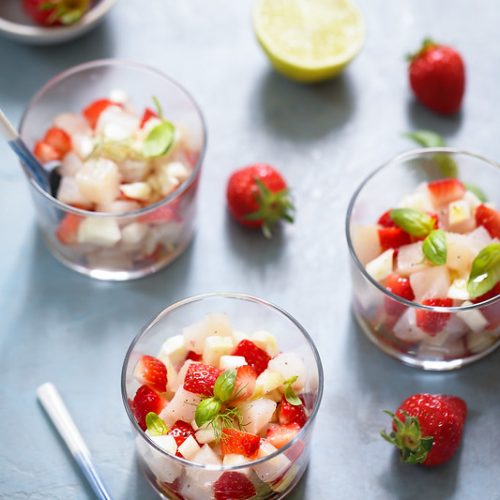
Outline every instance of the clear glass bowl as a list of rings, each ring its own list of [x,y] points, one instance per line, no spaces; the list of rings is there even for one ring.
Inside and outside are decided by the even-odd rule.
[[[475,154],[449,148],[416,149],[400,155],[376,170],[365,179],[353,195],[348,208],[346,222],[346,234],[351,257],[351,270],[353,291],[353,308],[356,319],[370,340],[383,351],[407,364],[427,370],[449,370],[459,368],[484,357],[500,345],[500,295],[483,302],[462,307],[432,307],[409,301],[393,294],[368,274],[363,264],[363,245],[356,241],[355,228],[366,224],[374,225],[381,214],[397,205],[403,196],[414,192],[419,184],[445,177],[442,154],[453,158],[458,166],[458,177],[461,181],[478,186],[495,205],[500,206],[500,165]],[[445,328],[434,337],[417,335],[413,339],[415,310],[420,309],[432,311],[437,315],[446,315]],[[479,312],[484,320],[476,321]]]
[[[127,352],[122,369],[122,398],[134,432],[139,462],[149,482],[162,498],[182,498],[186,500],[213,499],[213,485],[223,473],[244,474],[253,482],[257,493],[252,499],[275,499],[282,498],[293,489],[303,474],[308,464],[311,438],[314,422],[321,400],[323,388],[323,371],[319,355],[310,336],[294,318],[278,307],[258,298],[239,294],[215,293],[192,297],[181,301],[163,310],[133,341]],[[261,459],[239,466],[210,466],[197,464],[167,453],[158,448],[139,427],[130,409],[129,402],[134,396],[139,384],[134,378],[133,372],[139,358],[145,354],[156,355],[166,338],[180,333],[183,327],[193,324],[203,318],[207,313],[222,312],[227,314],[234,329],[246,332],[251,332],[264,329],[273,333],[281,351],[293,351],[301,356],[308,371],[305,390],[310,396],[306,400],[310,415],[308,421],[293,440],[275,452]]]
[[[57,114],[68,112],[79,112],[91,102],[99,98],[108,96],[112,89],[122,89],[126,91],[135,107],[139,110],[151,105],[152,96],[157,97],[173,123],[186,132],[191,154],[185,158],[191,171],[190,176],[173,192],[158,202],[142,209],[125,213],[108,213],[88,211],[72,207],[60,202],[42,189],[30,178],[30,189],[34,202],[40,227],[49,248],[55,257],[72,269],[97,279],[112,280],[127,280],[141,277],[155,272],[167,265],[183,252],[193,237],[197,188],[206,145],[206,131],[202,115],[197,105],[189,94],[175,82],[155,69],[135,63],[117,60],[100,60],[76,66],[60,74],[47,83],[31,100],[21,120],[20,134],[30,149],[45,132]],[[74,228],[84,222],[92,224],[112,233],[113,237],[97,243],[78,243],[61,236],[61,224]],[[122,232],[126,226],[133,228]]]

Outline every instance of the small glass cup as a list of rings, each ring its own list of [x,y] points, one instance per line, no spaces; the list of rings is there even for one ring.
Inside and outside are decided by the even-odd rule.
[[[458,179],[478,187],[498,206],[500,202],[500,165],[476,154],[449,148],[430,148],[415,150],[399,155],[370,174],[357,189],[350,202],[346,219],[346,235],[351,257],[351,270],[353,290],[353,310],[358,323],[371,341],[383,351],[409,365],[427,370],[439,371],[456,369],[482,358],[500,346],[500,295],[479,303],[458,307],[435,307],[412,302],[393,294],[368,274],[364,266],[372,258],[367,251],[368,245],[363,245],[363,225],[374,226],[380,215],[389,209],[397,206],[403,196],[413,193],[419,184],[445,177],[450,174],[450,168],[458,167]],[[444,329],[434,336],[422,335],[422,331],[415,327],[415,314],[418,309],[430,311],[443,319]]]
[[[31,149],[58,113],[79,112],[92,101],[108,95],[114,89],[124,89],[139,111],[151,105],[152,96],[158,98],[173,123],[184,131],[188,147],[182,159],[191,172],[188,178],[174,191],[156,203],[135,211],[115,213],[89,211],[64,204],[45,191],[29,177],[29,183],[37,214],[39,226],[50,250],[57,259],[72,269],[97,279],[121,281],[142,277],[155,272],[167,265],[185,250],[194,234],[195,226],[196,193],[206,146],[206,131],[203,118],[197,105],[189,94],[179,85],[157,70],[140,64],[117,60],[100,60],[73,67],[50,80],[31,100],[21,120],[20,135]],[[79,243],[74,236],[82,223],[106,237],[93,238],[92,243]]]
[[[254,484],[256,493],[251,499],[275,499],[282,498],[291,491],[301,478],[308,464],[311,438],[315,418],[321,401],[323,389],[323,372],[320,358],[312,339],[303,327],[289,314],[276,306],[258,298],[246,295],[227,293],[215,293],[191,297],[178,302],[163,310],[134,340],[128,350],[123,364],[121,382],[123,402],[134,431],[140,466],[151,485],[162,498],[182,498],[186,500],[214,499],[213,487],[222,474],[231,473],[232,479],[237,480],[243,474]],[[156,355],[166,338],[180,333],[182,328],[197,322],[207,314],[221,311],[227,314],[235,330],[249,332],[265,329],[273,333],[281,351],[292,351],[300,355],[308,371],[305,387],[305,403],[310,413],[308,420],[293,440],[273,453],[252,462],[236,466],[202,465],[168,454],[156,445],[138,425],[129,405],[139,385],[134,376],[134,369],[140,357],[145,354]]]

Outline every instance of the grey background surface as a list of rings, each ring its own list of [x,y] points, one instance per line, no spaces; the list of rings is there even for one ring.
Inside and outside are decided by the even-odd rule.
[[[311,87],[291,83],[273,72],[254,39],[250,22],[251,5],[248,1],[204,0],[121,0],[101,28],[74,43],[52,48],[27,47],[0,40],[0,106],[17,122],[28,99],[49,77],[73,64],[97,58],[120,57],[152,64],[184,84],[197,99],[208,121],[209,146],[201,185],[198,236],[184,255],[171,267],[152,277],[129,283],[100,283],[66,270],[48,254],[38,233],[26,183],[10,151],[1,142],[0,193],[0,498],[13,499],[90,499],[90,494],[35,399],[35,387],[49,379],[58,386],[89,446],[107,485],[118,499],[151,499],[155,496],[137,470],[131,432],[121,400],[119,379],[122,360],[132,338],[155,313],[179,298],[206,291],[238,291],[252,293],[277,303],[295,315],[312,334],[322,355],[326,374],[325,396],[316,426],[310,468],[292,498],[323,499],[500,499],[500,395],[500,352],[457,373],[427,374],[403,366],[373,348],[356,326],[350,312],[348,257],[344,236],[344,216],[350,194],[370,169],[410,146],[401,132],[423,127],[443,132],[448,142],[500,160],[500,128],[499,41],[500,9],[496,0],[471,2],[466,0],[359,1],[368,27],[365,50],[338,80]],[[433,471],[403,466],[377,433],[388,423],[380,409],[393,408],[406,396],[415,391],[451,392],[466,398],[471,410],[461,452],[449,463]],[[298,211],[296,222],[268,241],[231,223],[226,213],[224,194],[227,175],[235,168],[254,161],[268,161],[279,167],[292,185]],[[408,89],[404,54],[414,49],[426,34],[459,47],[467,62],[468,80],[463,112],[455,118],[439,118],[414,103]]]

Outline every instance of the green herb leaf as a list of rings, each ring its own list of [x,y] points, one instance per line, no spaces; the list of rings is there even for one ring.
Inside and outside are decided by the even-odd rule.
[[[297,396],[292,387],[292,384],[296,381],[298,377],[294,376],[284,381],[283,385],[285,386],[285,394],[284,392],[285,397],[288,402],[289,403],[294,406],[298,406],[302,405],[302,402],[298,396]]]
[[[163,419],[153,412],[149,412],[146,416],[145,420],[147,429],[151,435],[156,436],[162,435],[166,434],[169,430]]]
[[[446,145],[444,140],[442,136],[432,131],[426,130],[417,130],[419,131],[411,132],[404,135],[409,138],[415,142],[423,147],[442,147]]]
[[[467,190],[473,193],[480,201],[484,203],[488,201],[487,197],[483,191],[478,187],[473,184],[469,183],[463,183]]]
[[[391,218],[396,225],[411,235],[418,237],[425,237],[433,230],[435,222],[434,219],[427,214],[418,210],[409,208],[400,208],[391,210],[390,215]]]
[[[143,153],[146,158],[152,158],[161,156],[167,153],[173,143],[175,134],[175,127],[170,121],[163,121],[153,128],[149,133],[144,142],[144,146]]]
[[[458,166],[454,159],[448,154],[442,153],[436,153],[433,157],[433,159],[436,163],[440,171],[441,177],[452,178],[458,178]]]
[[[480,251],[473,261],[471,271],[467,285],[467,289],[471,298],[476,298],[492,290],[500,280],[500,243],[491,243]]]
[[[436,230],[433,230],[426,238],[423,243],[423,252],[426,258],[431,262],[436,265],[442,265],[446,264],[447,260],[447,249],[446,236],[444,231],[440,229]]]
[[[226,370],[220,374],[215,383],[214,388],[214,395],[219,401],[223,403],[229,400],[233,393],[235,385],[236,377],[236,370],[232,369],[230,370]]]
[[[215,398],[211,397],[203,400],[199,403],[196,409],[195,414],[195,418],[196,424],[200,427],[206,423],[214,420],[217,416],[221,410],[222,406],[221,402]]]
[[[164,120],[162,107],[160,102],[156,96],[153,96],[152,99],[157,113],[159,117],[163,120]]]

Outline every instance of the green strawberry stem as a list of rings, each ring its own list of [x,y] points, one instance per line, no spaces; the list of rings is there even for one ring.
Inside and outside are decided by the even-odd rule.
[[[432,448],[434,439],[432,436],[423,436],[421,430],[419,421],[417,417],[410,416],[406,412],[402,412],[406,420],[403,422],[392,412],[385,410],[384,412],[392,418],[392,423],[397,429],[388,434],[384,431],[381,432],[381,437],[396,447],[400,452],[401,459],[406,463],[415,464],[423,463],[426,459],[428,454]]]
[[[417,58],[424,52],[430,48],[434,47],[438,45],[435,41],[430,38],[425,38],[422,43],[421,46],[417,52],[408,54],[406,57],[407,61],[411,61],[416,58]]]

